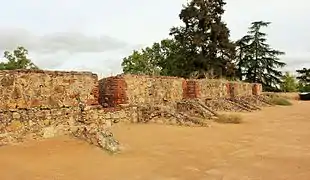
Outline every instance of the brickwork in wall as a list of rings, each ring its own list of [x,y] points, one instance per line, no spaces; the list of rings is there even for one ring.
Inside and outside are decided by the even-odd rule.
[[[184,80],[180,78],[168,77],[156,77],[146,76],[124,75],[120,76],[112,77],[105,78],[99,81],[100,87],[100,101],[102,105],[106,106],[111,107],[115,106],[119,104],[160,104],[172,102],[183,99],[183,90],[182,85]],[[107,99],[113,99],[113,97],[117,97],[121,100],[117,101],[109,102],[110,100],[107,103]],[[120,83],[116,83],[116,78],[117,80]]]
[[[196,80],[183,80],[183,98],[185,99],[189,99],[200,98],[201,94],[199,84]]]
[[[100,94],[99,98],[100,104],[101,104],[105,107],[113,107],[120,104],[126,104],[128,100],[127,98],[126,91],[126,83],[123,77],[121,76],[117,76],[115,77],[111,77],[103,79],[102,78],[99,82],[100,90]]]
[[[236,96],[258,95],[261,94],[262,89],[260,84],[249,84],[245,83],[203,79],[199,80],[170,77],[137,76],[133,75],[123,75],[105,78],[99,81],[97,75],[89,72],[67,72],[32,70],[18,70],[14,71],[0,71],[0,144],[3,144],[22,141],[28,138],[32,139],[48,137],[64,134],[72,133],[78,124],[108,126],[112,121],[116,120],[134,122],[140,117],[139,112],[135,107],[119,108],[118,105],[158,104],[170,105],[175,103],[184,99],[193,99],[198,98],[204,100],[211,98],[231,97]]]
[[[260,95],[262,92],[262,85],[257,83],[253,83],[255,84],[252,84],[252,94],[255,95]]]
[[[191,99],[198,98],[202,100],[216,98],[231,98],[241,96],[259,95],[261,91],[259,83],[253,88],[254,84],[239,82],[232,82],[224,80],[197,79],[187,79],[171,77],[156,77],[148,76],[126,75],[121,75],[114,77],[110,77],[100,80],[100,94],[101,104],[103,104],[107,107],[113,107],[122,104],[164,104],[176,102],[185,99]]]
[[[87,126],[93,124],[103,127],[111,124],[111,118],[120,118],[121,114],[117,111],[108,112],[100,106],[98,101],[99,95],[98,75],[88,72],[66,72],[52,71],[30,70],[14,70],[12,71],[0,71],[0,94],[1,98],[0,105],[0,145],[24,141],[26,139],[36,139],[45,138],[72,133],[78,126],[83,125]],[[122,115],[128,119],[128,115]],[[111,117],[111,114],[116,115]]]
[[[228,85],[229,88],[228,93],[229,91],[228,97],[232,98],[236,98],[235,97],[237,93],[237,89],[238,87],[236,83],[229,83],[229,87]]]

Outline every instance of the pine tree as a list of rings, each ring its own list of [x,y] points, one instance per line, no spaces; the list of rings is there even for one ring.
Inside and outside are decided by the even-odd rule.
[[[269,44],[266,43],[266,33],[261,32],[261,27],[266,27],[271,23],[269,22],[258,21],[253,23],[249,30],[248,34],[238,41],[239,56],[238,65],[237,63],[238,69],[242,71],[241,78],[245,78],[245,80],[249,82],[262,83],[265,90],[277,90],[278,86],[281,82],[282,72],[277,69],[286,66],[285,62],[281,62],[278,56],[286,54],[278,50],[272,49]]]
[[[235,46],[229,39],[229,30],[226,25],[222,20],[222,16],[224,12],[223,8],[226,3],[222,0],[193,0],[184,6],[179,16],[182,21],[184,22],[185,26],[172,28],[170,34],[180,43],[187,53],[186,57],[186,62],[183,62],[184,66],[184,70],[190,73],[195,71],[202,72],[208,72],[216,77],[225,76],[233,76],[235,68],[232,61],[235,51]]]
[[[295,71],[300,75],[296,78],[298,79],[300,83],[307,85],[310,85],[310,69],[304,68],[303,69],[297,70]]]
[[[296,71],[299,75],[298,77],[297,75],[297,79],[299,80],[299,91],[302,92],[310,92],[310,69],[304,68],[303,69],[297,70]]]

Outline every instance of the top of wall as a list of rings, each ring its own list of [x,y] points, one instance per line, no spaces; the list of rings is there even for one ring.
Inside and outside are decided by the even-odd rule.
[[[100,80],[102,80],[112,78],[144,78],[159,79],[177,79],[181,80],[185,78],[170,76],[160,76],[146,75],[142,75],[126,74],[118,74],[120,75],[105,77]]]
[[[224,79],[211,79],[203,78],[199,79],[191,78],[184,78],[172,76],[166,76],[148,75],[143,75],[125,74],[118,74],[120,75],[105,77],[100,80],[102,80],[112,78],[142,78],[159,79],[167,79],[182,80],[197,81],[208,82],[212,83],[213,82],[223,82],[228,83],[226,82],[233,83],[251,84],[253,84],[241,81],[231,81]]]
[[[17,70],[0,70],[0,75],[7,74],[16,74],[21,73],[25,74],[32,73],[39,73],[49,75],[65,76],[66,75],[90,75],[97,76],[97,74],[91,72],[85,71],[59,71],[41,70],[33,70],[23,69],[19,69]]]

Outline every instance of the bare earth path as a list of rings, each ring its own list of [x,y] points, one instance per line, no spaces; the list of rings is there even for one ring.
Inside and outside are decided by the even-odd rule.
[[[124,150],[120,155],[111,156],[102,151],[83,142],[66,138],[61,138],[37,142],[33,142],[20,145],[0,148],[0,179],[7,180],[53,180],[139,180],[175,180],[179,179],[190,180],[299,180],[310,180],[310,102],[297,102],[291,107],[272,107],[259,112],[244,114],[245,123],[238,125],[225,125],[215,124],[210,128],[191,128],[155,125],[125,125],[115,128],[115,135],[124,145]]]

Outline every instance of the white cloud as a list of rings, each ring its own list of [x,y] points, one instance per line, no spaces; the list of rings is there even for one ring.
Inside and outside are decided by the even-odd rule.
[[[57,70],[91,71],[97,73],[101,76],[105,76],[120,73],[121,71],[121,62],[123,58],[132,52],[132,50],[142,47],[142,45],[131,45],[127,43],[108,36],[102,36],[98,37],[94,36],[89,36],[81,33],[73,32],[59,32],[42,35],[36,35],[26,30],[16,28],[6,29],[2,28],[0,31],[0,52],[6,50],[10,51],[21,45],[28,49],[30,59],[42,69]]]
[[[128,1],[72,0],[61,1],[57,0],[47,0],[41,1],[29,0],[25,1],[11,0],[2,3],[3,7],[1,13],[6,15],[0,17],[0,51],[13,49],[18,45],[23,45],[28,49],[33,61],[43,68],[52,69],[71,70],[78,69],[89,70],[106,75],[119,73],[122,58],[130,54],[133,49],[138,49],[142,46],[133,47],[129,44],[145,44],[149,45],[168,36],[169,30],[172,26],[181,24],[178,17],[181,7],[187,0],[132,0]],[[310,1],[304,0],[285,1],[281,0],[226,0],[225,12],[224,19],[231,31],[232,39],[236,40],[246,33],[251,22],[257,20],[272,21],[270,27],[266,29],[268,40],[272,47],[286,52],[282,59],[289,65],[284,69],[293,70],[300,67],[310,67],[310,53],[310,39],[309,30],[310,15],[308,9],[310,9]],[[112,36],[121,39],[122,41],[112,38]],[[107,36],[99,36],[103,33]]]
[[[98,36],[100,37],[92,36],[88,36],[84,34],[77,32],[58,32],[42,35],[35,35],[35,34],[23,29],[19,29],[15,28],[7,29],[2,28],[0,31],[0,50],[4,50],[11,49],[15,48],[20,45],[25,47],[35,53],[57,53],[62,51],[70,53],[96,52],[100,52],[111,51],[120,49],[125,48],[130,45],[125,42],[123,42],[117,39],[107,36]]]

